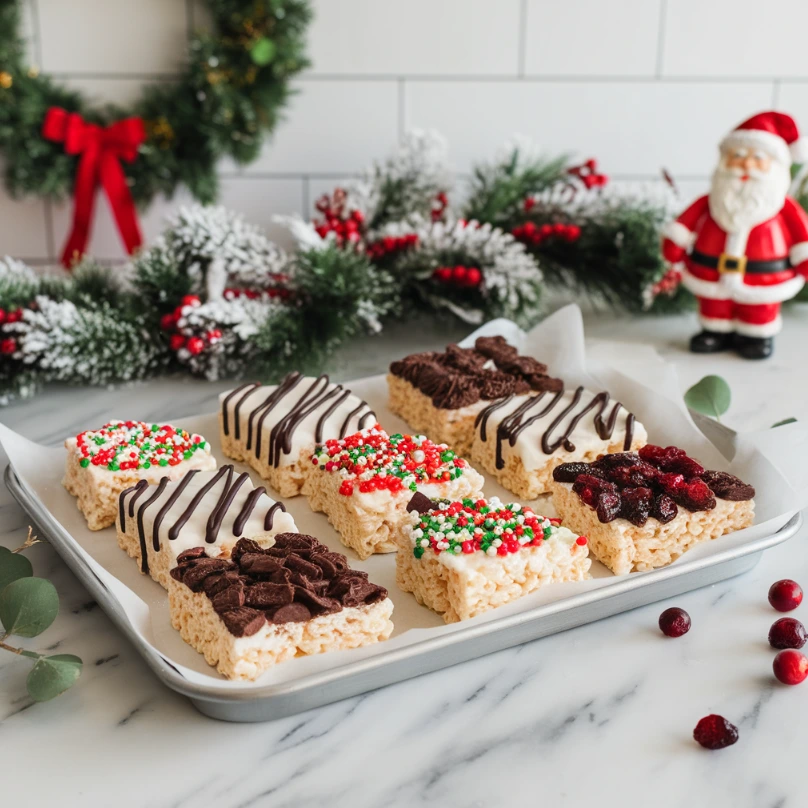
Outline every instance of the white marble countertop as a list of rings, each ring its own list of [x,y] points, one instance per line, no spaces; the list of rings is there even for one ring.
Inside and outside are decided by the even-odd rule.
[[[52,578],[60,592],[62,611],[54,626],[25,646],[79,654],[86,661],[82,677],[72,690],[47,704],[32,704],[24,691],[28,663],[0,650],[0,760],[3,805],[138,806],[295,806],[498,808],[529,805],[748,808],[799,808],[808,805],[808,785],[802,765],[808,746],[808,683],[791,689],[774,681],[766,632],[777,615],[765,600],[771,582],[789,576],[808,586],[807,529],[792,540],[767,552],[756,568],[742,577],[294,717],[267,724],[231,725],[204,718],[184,699],[161,685],[46,543],[28,552],[37,574]],[[651,344],[677,366],[683,390],[706,373],[719,373],[730,382],[735,400],[724,422],[737,429],[763,428],[784,417],[808,417],[808,377],[805,373],[808,307],[791,308],[773,360],[754,364],[729,355],[698,357],[686,352],[686,339],[695,328],[693,318],[634,319],[594,314],[586,316],[587,336]],[[216,394],[228,384],[157,381],[116,391],[52,389],[31,402],[17,403],[0,412],[0,420],[34,440],[51,443],[136,401],[145,418],[169,418],[213,408]],[[334,360],[334,376],[347,379],[383,370],[391,358],[461,337],[467,329],[439,332],[398,326],[379,339],[355,344]],[[712,754],[694,744],[691,733],[698,719],[711,712],[720,712],[740,727],[740,740],[734,747]],[[24,541],[27,518],[4,489],[0,493],[0,543],[12,549]],[[655,626],[659,612],[673,604],[690,612],[694,629],[678,641],[664,638]],[[794,614],[806,620],[808,603]]]

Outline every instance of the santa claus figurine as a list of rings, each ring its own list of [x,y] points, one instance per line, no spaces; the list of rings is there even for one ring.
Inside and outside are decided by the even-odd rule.
[[[795,121],[788,115],[772,111],[754,115],[728,134],[720,144],[720,160],[714,173],[709,194],[700,198],[663,229],[663,258],[681,272],[683,285],[698,298],[700,319],[703,330],[691,339],[690,350],[701,354],[733,349],[749,360],[769,357],[773,350],[773,338],[781,329],[780,305],[798,292],[808,276],[808,215],[788,193],[791,182],[791,164],[805,162],[808,152],[805,141],[800,139]]]

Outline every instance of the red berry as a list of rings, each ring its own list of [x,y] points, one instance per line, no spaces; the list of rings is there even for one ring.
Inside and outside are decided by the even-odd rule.
[[[0,309],[0,324],[4,323],[7,315],[5,310],[1,308]]]
[[[701,719],[698,723],[693,734],[695,740],[703,747],[713,750],[721,749],[736,743],[738,739],[738,729],[723,717],[715,714],[711,714]]]
[[[480,285],[482,278],[482,274],[479,269],[475,268],[468,268],[466,276],[466,286],[471,287],[476,287]]]
[[[160,326],[162,330],[169,331],[175,327],[177,319],[173,313],[167,313],[162,316],[160,320]]]
[[[184,295],[181,300],[181,306],[190,306],[195,307],[201,305],[201,301],[199,297],[195,295]]]
[[[808,677],[808,658],[798,651],[793,649],[787,649],[779,652],[776,656],[773,663],[773,668],[774,674],[779,681],[785,684],[794,685],[801,683]]]
[[[460,285],[464,285],[466,278],[467,272],[467,268],[464,266],[455,266],[452,271],[452,277],[455,282]]]
[[[774,583],[770,588],[768,594],[769,603],[778,611],[785,612],[793,610],[799,606],[803,597],[803,592],[800,586],[794,581],[790,579],[784,579]]]
[[[172,351],[177,351],[184,346],[186,341],[184,336],[180,334],[172,334],[169,341],[169,346]]]
[[[205,343],[203,339],[197,336],[195,336],[188,339],[186,347],[189,352],[193,355],[198,355],[203,351],[205,347]]]
[[[794,618],[785,617],[777,619],[771,626],[768,637],[770,645],[774,648],[778,649],[799,648],[803,647],[806,642],[806,632],[805,628],[801,622]]]
[[[17,342],[14,338],[4,338],[0,343],[0,353],[4,355],[10,355],[16,352],[18,347]]]
[[[671,607],[662,612],[659,618],[659,626],[662,633],[669,637],[679,637],[687,633],[691,627],[691,618],[687,612],[677,607]]]
[[[21,308],[17,308],[7,313],[6,318],[6,323],[13,323],[22,320],[23,316],[23,311]]]

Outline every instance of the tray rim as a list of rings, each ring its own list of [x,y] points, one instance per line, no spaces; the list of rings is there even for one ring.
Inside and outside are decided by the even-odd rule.
[[[362,676],[435,651],[472,642],[479,637],[592,605],[598,602],[620,597],[634,590],[653,590],[674,579],[687,576],[761,552],[794,537],[804,522],[801,512],[794,512],[776,532],[737,546],[729,547],[709,557],[683,560],[659,569],[625,576],[611,584],[500,618],[459,628],[444,636],[430,637],[399,648],[285,682],[226,690],[227,682],[209,686],[188,680],[170,660],[146,644],[135,629],[115,596],[84,561],[71,534],[55,518],[39,499],[19,478],[9,461],[4,472],[4,480],[11,495],[20,506],[46,534],[51,545],[93,596],[114,624],[129,640],[162,682],[171,689],[193,700],[223,703],[262,701],[298,696],[310,689],[321,688],[353,676]],[[368,682],[367,691],[411,676],[376,684]],[[451,667],[454,662],[449,661],[440,668]]]

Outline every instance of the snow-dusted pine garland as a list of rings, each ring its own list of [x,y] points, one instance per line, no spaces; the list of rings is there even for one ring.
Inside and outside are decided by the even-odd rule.
[[[541,291],[546,282],[571,285],[630,310],[662,310],[684,304],[677,280],[666,275],[656,246],[665,206],[654,201],[624,199],[600,192],[607,179],[592,160],[573,166],[565,159],[546,159],[532,143],[520,138],[506,145],[494,161],[475,170],[466,202],[456,211],[449,204],[452,183],[445,140],[434,133],[413,131],[393,153],[357,179],[318,200],[313,220],[286,219],[299,247],[288,254],[238,214],[220,207],[192,206],[179,210],[153,245],[125,269],[104,270],[85,262],[69,276],[40,275],[15,259],[0,260],[0,403],[32,394],[44,383],[105,384],[139,379],[178,368],[210,380],[245,375],[271,381],[292,368],[316,371],[329,351],[358,332],[378,333],[388,318],[441,310],[473,325],[501,315],[529,326],[541,316]]]

